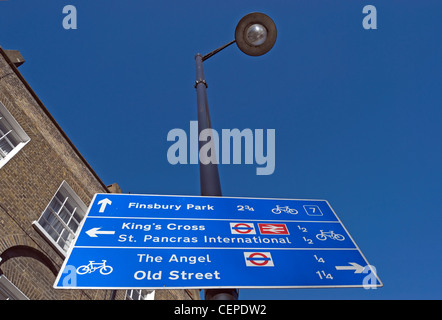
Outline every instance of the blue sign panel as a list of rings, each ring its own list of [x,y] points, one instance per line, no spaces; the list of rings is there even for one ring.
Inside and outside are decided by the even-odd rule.
[[[375,272],[374,267],[370,266],[326,200],[309,200],[176,196],[108,194],[96,194],[91,204],[74,243],[54,284],[55,288],[104,289],[219,288],[293,288],[316,287],[377,287],[383,286]]]

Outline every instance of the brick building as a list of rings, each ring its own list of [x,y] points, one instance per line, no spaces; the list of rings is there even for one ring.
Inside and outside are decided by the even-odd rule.
[[[107,186],[101,180],[67,136],[17,69],[24,61],[20,52],[0,49],[0,299],[138,299],[142,298],[169,299],[199,299],[198,290],[157,290],[153,293],[142,290],[54,290],[52,286],[80,223],[92,198],[95,193],[120,192],[118,185]]]

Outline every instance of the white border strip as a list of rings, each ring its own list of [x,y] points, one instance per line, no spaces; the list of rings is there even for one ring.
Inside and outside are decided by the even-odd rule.
[[[208,221],[206,220],[213,221],[249,221],[258,223],[261,222],[280,222],[291,223],[289,222],[298,223],[341,223],[338,221],[319,221],[297,220],[272,220],[250,219],[230,219],[224,218],[220,219],[210,218],[179,218],[171,217],[173,218],[157,217],[122,217],[102,216],[89,216],[88,219],[150,219],[157,220],[155,219],[162,220],[197,220]]]
[[[250,250],[254,249],[259,250],[333,250],[338,251],[359,250],[356,248],[280,248],[258,247],[200,247],[131,247],[109,246],[77,246],[74,248],[81,249],[167,249],[178,250],[182,249],[186,250],[190,249],[203,250],[207,249],[210,250],[222,249],[229,250]]]

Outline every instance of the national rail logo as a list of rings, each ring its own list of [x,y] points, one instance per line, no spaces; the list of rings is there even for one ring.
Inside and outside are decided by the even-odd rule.
[[[286,224],[281,224],[271,223],[273,224],[267,223],[258,223],[259,230],[262,235],[268,234],[269,235],[273,234],[282,235],[288,235],[290,234],[287,228]]]

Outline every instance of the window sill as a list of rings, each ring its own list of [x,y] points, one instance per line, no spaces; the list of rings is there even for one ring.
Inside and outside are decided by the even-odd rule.
[[[66,258],[66,251],[63,250],[41,226],[38,222],[39,221],[33,221],[32,224],[33,228],[42,236],[44,240],[48,242],[51,246],[57,253],[58,255],[64,259]]]

